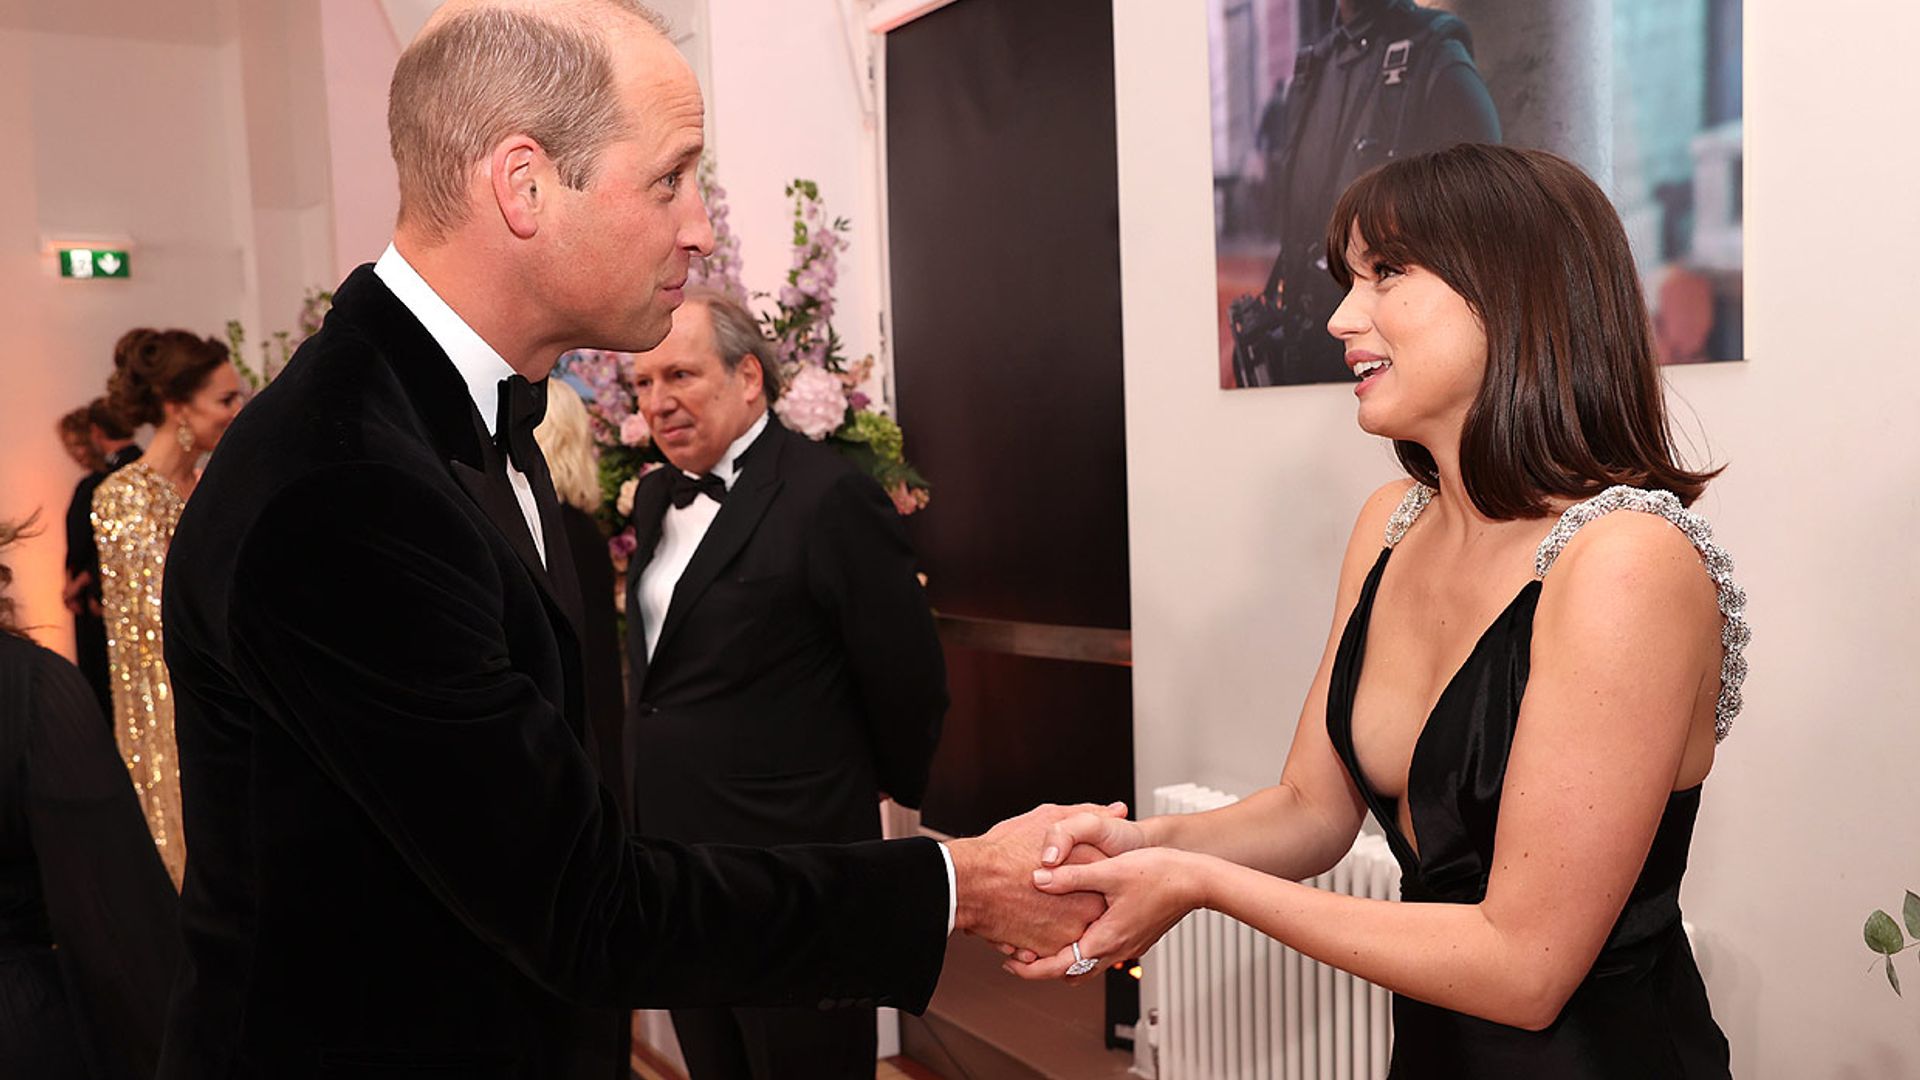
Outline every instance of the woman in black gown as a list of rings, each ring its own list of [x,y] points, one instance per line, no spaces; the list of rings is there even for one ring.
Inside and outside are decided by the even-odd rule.
[[[127,772],[89,686],[74,665],[29,641],[15,626],[13,603],[0,592],[0,1076],[49,1080],[152,1077],[156,1068],[169,989],[178,959],[175,895],[151,838]],[[0,522],[0,550],[22,530]],[[0,564],[0,591],[11,576]]]
[[[1543,152],[1465,145],[1391,164],[1363,177],[1342,197],[1329,227],[1328,260],[1347,297],[1329,323],[1357,377],[1361,428],[1392,440],[1411,479],[1385,485],[1363,506],[1342,567],[1334,624],[1279,783],[1223,810],[1137,822],[1085,816],[1056,827],[1035,878],[1046,891],[1100,890],[1111,906],[1077,945],[1085,956],[1135,957],[1192,908],[1214,908],[1395,993],[1392,1077],[1725,1078],[1729,1055],[1680,924],[1678,892],[1703,779],[1740,703],[1745,602],[1704,521],[1686,510],[1714,474],[1685,469],[1672,452],[1645,305],[1622,228],[1602,192],[1572,165]],[[1372,811],[1402,867],[1402,903],[1338,896],[1295,883],[1332,867]],[[1075,956],[1011,960],[1028,977],[1060,976]],[[1060,866],[1075,844],[1092,844],[1113,859]]]

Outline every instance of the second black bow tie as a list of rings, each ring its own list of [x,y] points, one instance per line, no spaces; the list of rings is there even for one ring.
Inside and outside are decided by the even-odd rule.
[[[533,464],[540,454],[534,431],[545,416],[547,382],[532,383],[523,376],[516,374],[499,382],[498,408],[494,435],[496,444],[520,472],[530,476],[537,472]]]
[[[727,493],[727,486],[724,480],[711,473],[698,477],[689,476],[684,472],[676,469],[673,476],[670,496],[673,506],[677,509],[687,508],[700,495],[705,494],[717,503],[724,503]]]

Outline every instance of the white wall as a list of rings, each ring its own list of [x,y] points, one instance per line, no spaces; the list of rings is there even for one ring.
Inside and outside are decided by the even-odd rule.
[[[880,268],[879,203],[873,132],[865,119],[836,0],[711,0],[708,9],[712,87],[707,105],[720,182],[727,189],[733,228],[740,237],[745,282],[752,291],[777,292],[791,263],[791,204],[781,192],[795,177],[816,180],[829,213],[851,219],[850,249],[841,254],[834,326],[846,341],[846,354],[854,360],[879,350]]]
[[[250,190],[253,263],[259,305],[245,324],[251,341],[264,341],[275,331],[292,329],[306,291],[312,287],[329,288],[339,279],[335,271],[331,162],[337,158],[329,134],[327,89],[321,51],[321,6],[318,0],[285,0],[275,4],[239,4],[236,19],[240,44],[241,98],[245,112],[246,166]],[[326,8],[337,11],[342,5],[336,0]]]
[[[398,39],[387,9],[376,0],[328,0],[321,8],[319,19],[326,90],[326,133],[331,145],[329,181],[332,205],[333,266],[325,285],[330,288],[359,265],[376,260],[390,240],[398,206],[398,181],[389,146],[387,128],[388,90],[403,42]],[[406,16],[410,26],[419,12],[398,4],[394,13]]]
[[[1911,795],[1920,761],[1920,702],[1906,653],[1920,640],[1913,537],[1920,526],[1920,368],[1904,340],[1919,276],[1903,253],[1920,243],[1920,208],[1911,192],[1920,150],[1890,130],[1874,103],[1906,97],[1902,43],[1920,34],[1920,11],[1907,7],[1843,0],[1815,17],[1776,5],[1748,5],[1747,339],[1752,363],[1671,370],[1676,412],[1715,459],[1732,465],[1700,505],[1738,561],[1755,631],[1745,709],[1708,782],[1683,904],[1701,934],[1701,964],[1742,1078],[1920,1076],[1920,1002],[1895,999],[1860,941],[1864,914],[1920,886],[1920,850]],[[1122,265],[1125,308],[1138,791],[1189,778],[1243,793],[1276,777],[1328,628],[1336,563],[1361,497],[1395,472],[1390,453],[1355,429],[1347,386],[1221,392],[1216,389],[1206,25],[1203,5],[1116,0]],[[1211,498],[1193,497],[1196,462],[1221,479]],[[1807,57],[1846,56],[1845,77],[1806,67]],[[1902,957],[1910,995],[1920,969]]]
[[[244,140],[235,45],[137,41],[100,36],[0,29],[0,136],[13,151],[6,197],[0,203],[0,347],[7,391],[0,395],[0,519],[16,519],[38,508],[48,530],[10,555],[23,618],[45,645],[71,653],[70,622],[59,601],[65,541],[59,525],[79,471],[67,460],[52,432],[58,416],[102,393],[116,337],[132,325],[180,326],[210,335],[222,335],[226,320],[249,311]],[[132,237],[131,278],[124,281],[64,281],[40,238],[83,232]]]

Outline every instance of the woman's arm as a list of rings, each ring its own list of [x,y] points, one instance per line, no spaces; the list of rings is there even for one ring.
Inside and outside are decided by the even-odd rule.
[[[1688,540],[1659,518],[1621,513],[1588,526],[1568,548],[1545,587],[1535,618],[1531,674],[1509,760],[1487,895],[1475,905],[1400,903],[1330,894],[1204,856],[1148,849],[1099,863],[1060,867],[1035,876],[1046,891],[1105,891],[1110,910],[1081,940],[1086,955],[1133,956],[1195,906],[1222,911],[1315,958],[1411,997],[1509,1025],[1536,1029],[1550,1024],[1588,973],[1641,870],[1691,736],[1712,722],[1712,701],[1718,692],[1720,620],[1713,588]],[[1059,957],[1013,968],[1030,977],[1056,976],[1066,967]]]
[[[1358,516],[1343,559],[1331,629],[1296,725],[1294,738],[1279,782],[1227,807],[1208,812],[1154,817],[1137,823],[1084,815],[1058,823],[1047,837],[1042,865],[1055,866],[1077,843],[1092,845],[1111,856],[1143,846],[1163,846],[1212,855],[1265,873],[1296,880],[1326,871],[1349,849],[1367,811],[1363,800],[1334,750],[1326,729],[1326,704],[1334,655],[1365,579],[1379,553],[1387,521],[1411,485],[1402,479],[1380,487],[1369,497]]]

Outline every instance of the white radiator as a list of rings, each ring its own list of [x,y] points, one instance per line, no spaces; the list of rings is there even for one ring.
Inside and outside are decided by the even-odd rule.
[[[1226,916],[1202,910],[1186,917],[1143,957],[1150,1053],[1137,1055],[1136,1069],[1164,1080],[1380,1080],[1386,1076],[1391,1038],[1389,993],[1379,987],[1311,959]],[[1391,900],[1398,896],[1399,870],[1383,837],[1363,833],[1348,854],[1330,871],[1304,883],[1343,894]],[[1155,789],[1155,814],[1202,812],[1237,801],[1231,795],[1191,783]]]

